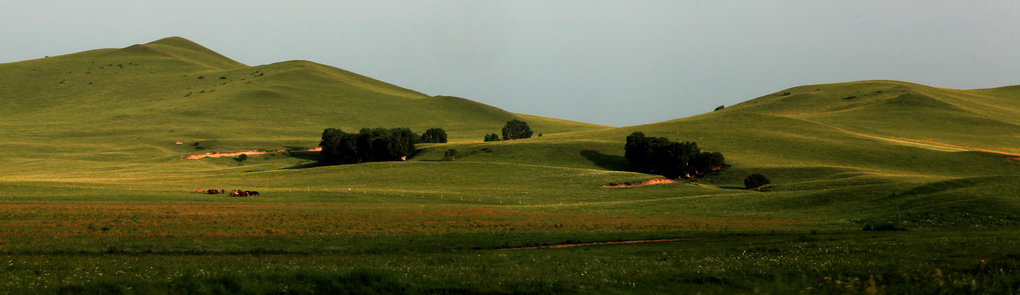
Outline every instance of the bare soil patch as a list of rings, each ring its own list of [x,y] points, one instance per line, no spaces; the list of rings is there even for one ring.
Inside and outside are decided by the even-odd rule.
[[[606,185],[600,186],[606,188],[613,188],[634,187],[652,185],[660,184],[683,183],[683,181],[678,179],[671,179],[664,177],[658,177],[647,180],[639,182],[632,183],[616,184]]]
[[[271,150],[250,150],[246,151],[226,152],[214,152],[199,154],[185,155],[181,156],[187,159],[199,159],[209,157],[235,157],[239,156],[243,154],[248,155],[256,155],[269,153],[290,152],[309,152],[320,151],[323,149],[320,147],[314,147],[310,148],[285,149]]]

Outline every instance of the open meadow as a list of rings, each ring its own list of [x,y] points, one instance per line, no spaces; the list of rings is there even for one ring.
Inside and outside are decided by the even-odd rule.
[[[0,294],[154,293],[572,293],[972,293],[1008,294],[1020,292],[1020,140],[1020,88],[952,90],[894,81],[869,81],[795,87],[698,116],[653,124],[618,128],[516,114],[461,98],[429,96],[335,68],[298,60],[250,68],[181,38],[170,38],[151,43],[0,65],[0,147],[0,278]],[[190,154],[316,147],[324,128],[358,129],[375,127],[444,128],[450,135],[450,143],[419,144],[417,156],[401,161],[319,167],[317,152],[282,152],[236,157],[185,158]],[[601,186],[647,180],[657,175],[630,172],[624,149],[626,135],[638,131],[679,141],[695,141],[704,150],[724,153],[729,168],[680,183],[621,188]],[[513,141],[481,142],[511,119],[526,120],[541,136]],[[744,189],[743,179],[754,172],[769,176],[772,183],[761,191]],[[259,196],[235,197],[195,193],[195,189],[253,190]],[[454,161],[443,156],[450,148],[459,151]]]

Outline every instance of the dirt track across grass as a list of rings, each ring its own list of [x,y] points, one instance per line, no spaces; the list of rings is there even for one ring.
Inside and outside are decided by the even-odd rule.
[[[606,242],[577,243],[564,244],[543,246],[527,247],[506,248],[498,249],[499,250],[523,250],[536,249],[559,248],[579,247],[588,246],[611,245],[633,244],[652,243],[668,242],[690,240],[697,240],[697,238],[676,238],[672,239],[663,239],[641,240],[620,241]]]

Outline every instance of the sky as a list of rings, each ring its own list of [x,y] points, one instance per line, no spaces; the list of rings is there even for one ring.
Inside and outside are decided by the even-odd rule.
[[[0,2],[0,64],[102,48],[120,48],[173,36],[185,37],[240,62],[253,66],[291,60],[308,60],[348,70],[431,95],[449,95],[467,98],[513,112],[613,126],[633,126],[692,116],[795,86],[865,80],[898,80],[945,88],[968,89],[1020,85],[1020,1],[885,1],[647,1],[528,1],[434,0],[412,1],[219,1],[83,0],[79,1],[18,0]]]

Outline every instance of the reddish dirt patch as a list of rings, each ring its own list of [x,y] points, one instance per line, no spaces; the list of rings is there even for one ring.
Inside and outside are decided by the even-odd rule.
[[[675,179],[671,179],[664,177],[657,177],[645,181],[630,183],[611,185],[604,185],[600,187],[610,188],[631,187],[643,186],[660,184],[683,183],[682,180]]]
[[[1020,165],[1020,157],[1004,157],[1005,160],[1010,161],[1014,165]]]
[[[247,151],[227,152],[215,152],[199,154],[186,155],[182,156],[188,159],[199,159],[209,157],[234,157],[239,156],[243,154],[248,155],[255,155],[268,153],[289,152],[309,152],[320,151],[323,149],[320,147],[315,147],[311,148],[286,149],[270,150],[251,150]]]

